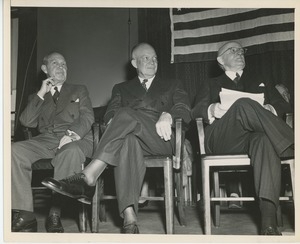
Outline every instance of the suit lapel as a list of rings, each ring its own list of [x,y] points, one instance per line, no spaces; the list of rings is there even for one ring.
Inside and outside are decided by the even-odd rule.
[[[69,85],[65,83],[62,87],[60,93],[57,103],[57,107],[56,112],[58,113],[62,111],[67,103],[71,101],[69,101],[70,99],[70,92],[71,90]]]

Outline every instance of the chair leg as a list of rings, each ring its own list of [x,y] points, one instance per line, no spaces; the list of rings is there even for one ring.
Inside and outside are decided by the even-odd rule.
[[[294,192],[295,190],[295,172],[294,159],[292,160],[290,160],[289,164],[290,168],[291,180],[292,184],[292,188],[293,198],[295,198]]]
[[[220,192],[219,177],[219,173],[218,171],[214,171],[213,173],[214,185],[214,196],[216,197],[220,197]],[[220,225],[220,202],[214,202],[214,225],[217,227],[221,226]]]
[[[100,190],[101,179],[99,178],[97,181],[96,186],[95,193],[92,200],[92,233],[98,233],[99,231],[99,212],[100,204],[99,206],[100,201],[100,197],[101,195],[99,194]]]
[[[209,166],[203,159],[202,162],[202,181],[203,193],[204,211],[204,233],[208,235],[211,235],[211,223],[210,196],[210,185],[209,180],[210,182],[209,175]]]
[[[78,204],[80,204],[79,217],[79,231],[83,233],[86,232],[87,232],[87,212],[85,204],[81,203]],[[83,170],[85,166],[83,162],[81,165],[81,169]]]
[[[279,205],[277,209],[276,215],[277,219],[277,225],[278,227],[282,227],[283,226],[283,222],[282,215],[281,206]]]
[[[173,234],[174,232],[174,206],[173,187],[173,168],[172,161],[170,158],[164,165],[164,177],[165,197],[165,201],[166,221],[166,226],[167,234]]]
[[[184,198],[183,193],[184,195],[184,190],[182,182],[182,175],[183,173],[181,169],[180,172],[175,172],[175,181],[177,197],[177,202],[176,200],[178,211],[179,217],[179,221],[181,226],[185,226],[186,224],[184,209]]]
[[[82,234],[83,233],[87,232],[87,212],[85,204],[81,203],[78,204],[80,204],[79,217],[79,230]]]
[[[106,211],[104,201],[102,201],[104,194],[104,179],[100,176],[98,180],[98,197],[99,195],[98,204],[99,208],[98,212],[99,210],[99,215],[98,215],[100,219],[101,222],[106,222]]]

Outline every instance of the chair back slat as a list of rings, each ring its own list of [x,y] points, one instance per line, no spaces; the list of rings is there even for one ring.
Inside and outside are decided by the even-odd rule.
[[[200,154],[203,155],[207,152],[205,152],[204,139],[204,129],[203,118],[196,118],[196,121],[198,134],[200,149]]]
[[[175,120],[175,128],[176,126],[175,137],[176,141],[175,148],[175,159],[173,163],[173,168],[178,169],[180,169],[181,165],[182,155],[183,155],[182,148],[183,150],[182,142],[183,140],[182,119],[179,118]]]

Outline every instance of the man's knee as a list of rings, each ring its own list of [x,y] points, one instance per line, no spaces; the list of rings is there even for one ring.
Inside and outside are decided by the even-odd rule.
[[[251,106],[251,107],[254,106],[261,105],[258,102],[253,100],[254,99],[246,98],[241,98],[237,100],[234,104],[236,106],[244,107]]]
[[[131,108],[127,107],[123,107],[119,109],[116,113],[114,117],[114,119],[119,118],[117,117],[123,118],[128,117],[134,110]]]
[[[83,155],[84,157],[84,154],[82,150],[78,144],[79,143],[74,142],[70,142],[72,143],[69,143],[65,145],[60,149],[58,150],[56,155],[59,156],[64,155],[62,154],[66,155],[70,154],[71,156],[72,154]]]

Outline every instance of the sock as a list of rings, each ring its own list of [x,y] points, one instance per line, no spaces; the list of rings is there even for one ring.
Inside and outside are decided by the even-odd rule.
[[[274,203],[268,200],[264,199],[260,199],[260,203],[261,219],[261,228],[263,229],[270,226],[276,228],[277,224],[276,215],[276,207]]]
[[[49,212],[49,216],[52,215],[56,215],[60,216],[61,214],[61,198],[59,194],[53,193],[52,196],[52,205]]]

